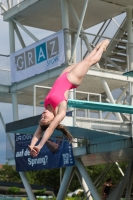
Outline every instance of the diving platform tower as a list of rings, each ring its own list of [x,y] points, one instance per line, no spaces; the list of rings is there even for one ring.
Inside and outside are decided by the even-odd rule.
[[[133,45],[132,18],[133,3],[129,0],[117,1],[119,0],[40,0],[30,0],[18,1],[12,0],[2,1],[0,4],[3,17],[3,20],[9,23],[10,53],[16,52],[15,45],[17,36],[23,49],[26,47],[25,39],[21,33],[21,29],[27,33],[33,40],[33,43],[40,41],[27,27],[33,27],[57,32],[63,29],[65,49],[65,61],[62,65],[31,77],[21,81],[8,84],[0,83],[0,102],[5,102],[12,103],[14,123],[6,130],[7,135],[10,141],[9,133],[30,133],[36,128],[38,121],[36,114],[35,105],[40,107],[40,101],[43,101],[42,95],[45,96],[48,90],[46,90],[42,93],[41,87],[49,88],[60,73],[65,67],[83,59],[94,47],[101,39],[109,38],[110,44],[99,63],[96,63],[88,72],[82,83],[76,90],[70,93],[70,98],[75,98],[79,100],[86,100],[103,102],[115,104],[128,104],[133,105],[133,78],[122,76],[125,71],[133,70]],[[114,163],[129,160],[129,164],[125,173],[121,181],[107,199],[110,200],[116,200],[120,199],[125,188],[127,187],[126,200],[130,199],[131,188],[133,180],[132,172],[133,168],[132,157],[133,159],[133,115],[122,113],[109,112],[95,111],[74,109],[73,116],[65,117],[64,123],[70,130],[74,137],[80,140],[86,140],[83,146],[75,146],[73,150],[75,158],[76,168],[70,167],[67,168],[57,197],[58,200],[63,200],[75,169],[86,195],[86,199],[92,200],[92,196],[96,200],[101,199],[94,184],[85,170],[85,166],[107,163]],[[34,109],[34,125],[30,119],[28,125],[22,126],[27,120],[24,119],[22,125],[19,120],[18,109],[18,104],[27,105],[33,105]],[[19,172],[30,200],[36,199],[33,194],[24,172]],[[94,26],[100,23],[98,32],[89,33],[85,30]],[[108,33],[108,28],[114,22],[117,27],[116,31],[110,36],[110,30]],[[119,25],[115,20],[115,17],[123,13],[124,18]],[[103,174],[102,172],[97,181],[99,182]],[[9,159],[9,164],[13,164],[13,160]],[[117,96],[113,95],[116,90]]]

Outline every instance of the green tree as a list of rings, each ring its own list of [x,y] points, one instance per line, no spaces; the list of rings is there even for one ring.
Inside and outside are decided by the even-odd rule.
[[[16,170],[14,166],[11,166],[7,164],[6,164],[4,165],[3,166],[1,170],[0,168],[0,180],[3,181],[18,182],[22,181],[21,180],[18,172],[16,172]]]

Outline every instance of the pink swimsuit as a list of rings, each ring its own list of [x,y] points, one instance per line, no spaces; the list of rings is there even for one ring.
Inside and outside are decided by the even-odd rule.
[[[69,79],[68,81],[67,76],[68,72],[65,72],[65,73],[58,77],[50,91],[46,97],[44,101],[44,105],[46,109],[48,104],[53,105],[51,106],[55,109],[58,104],[59,106],[59,103],[65,100],[66,102],[67,100],[64,96],[65,91],[78,87],[69,82]]]

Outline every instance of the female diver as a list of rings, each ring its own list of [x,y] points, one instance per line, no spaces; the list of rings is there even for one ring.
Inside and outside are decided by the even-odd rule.
[[[66,114],[67,107],[68,93],[70,89],[77,88],[81,83],[89,68],[100,60],[103,53],[106,49],[109,44],[109,42],[107,39],[100,42],[85,59],[80,62],[76,64],[74,64],[66,68],[57,79],[54,84],[52,88],[46,97],[44,101],[44,105],[46,109],[44,111],[41,116],[40,122],[38,127],[31,141],[31,144],[29,145],[30,153],[33,157],[35,157],[39,154],[40,150],[50,137],[55,129],[62,131],[65,136],[71,141],[72,141],[72,136],[64,126],[59,123],[65,118]],[[36,144],[37,142],[41,137],[43,131],[45,132],[39,144],[37,146]]]

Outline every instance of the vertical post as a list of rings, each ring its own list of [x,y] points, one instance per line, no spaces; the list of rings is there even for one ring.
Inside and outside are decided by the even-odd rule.
[[[36,85],[32,86],[34,87],[33,92],[34,90],[33,95],[33,116],[37,115],[36,114]]]
[[[80,22],[78,28],[75,40],[73,47],[71,58],[72,61],[73,58],[75,49],[78,41],[79,35],[81,31],[83,22],[85,15],[89,0],[85,0],[84,6],[83,9],[81,16]]]
[[[102,111],[99,111],[99,118],[102,119]],[[100,93],[99,100],[101,104],[102,98]]]
[[[64,174],[62,181],[62,183],[59,190],[57,197],[57,200],[61,200],[65,199],[65,196],[70,183],[73,176],[75,170],[74,169],[71,165],[70,167],[67,167]]]
[[[14,25],[13,21],[10,21],[9,24],[9,35],[10,49],[10,53],[16,52],[15,51],[15,42],[14,29]]]
[[[81,175],[84,179],[87,185],[90,190],[91,193],[95,200],[101,200],[101,199],[96,189],[96,188],[93,183],[84,166],[83,167],[83,163],[82,163],[80,158],[75,158],[75,163],[78,169],[79,170]]]
[[[130,200],[131,192],[133,179],[133,172],[132,174],[133,166],[133,160],[131,164],[130,174],[127,187],[126,196],[126,200]]]
[[[115,104],[115,102],[109,88],[107,82],[104,80],[102,80],[102,82],[104,89],[105,90],[107,95],[109,99],[112,104]],[[116,113],[117,118],[119,121],[123,121],[121,116],[120,113]]]
[[[35,200],[35,197],[33,193],[30,185],[28,181],[25,173],[23,172],[19,172],[21,178],[23,182],[25,188],[27,192],[28,196],[30,200]],[[9,24],[9,35],[10,49],[10,53],[16,52],[15,51],[15,42],[14,29],[14,25],[12,21],[10,21]],[[17,94],[18,93],[14,92],[12,94],[12,102],[13,114],[13,118],[14,122],[16,119],[17,121],[19,117],[18,114],[18,109]]]
[[[81,175],[78,169],[76,167],[76,173],[80,183],[84,191],[86,198],[86,200],[92,200],[92,197],[89,189],[87,184],[86,183],[84,179]]]
[[[129,57],[129,64],[128,62],[129,66],[129,70],[133,70],[133,55],[132,57],[133,53],[133,40],[132,25],[132,7],[130,6],[128,6],[126,11],[127,13],[127,28],[128,38],[128,42],[129,44],[127,45],[128,49],[127,50]],[[130,92],[131,100],[131,107],[133,104],[133,84],[131,81],[129,92]],[[131,131],[131,136],[133,136],[133,127],[132,123],[133,119],[133,115],[132,114],[130,119],[131,121],[131,128],[130,133]]]
[[[68,5],[67,0],[61,0],[61,4],[62,20],[62,28],[65,29],[65,28],[69,29],[69,24],[68,9]],[[65,57],[66,63],[68,63],[70,59],[71,53],[71,45],[69,31],[65,31],[64,33],[65,47]]]
[[[71,11],[78,26],[79,26],[80,22],[79,18],[73,6],[71,1],[69,0],[68,1],[68,3],[70,7]],[[82,38],[84,41],[89,52],[89,54],[92,50],[92,48],[88,40],[87,36],[83,33],[81,33],[82,34]],[[99,64],[97,63],[94,65],[99,68],[100,68]],[[81,27],[82,32],[84,32],[83,26],[82,29]]]

